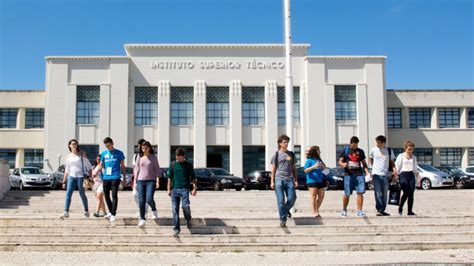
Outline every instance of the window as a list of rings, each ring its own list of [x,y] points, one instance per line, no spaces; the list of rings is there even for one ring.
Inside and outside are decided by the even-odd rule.
[[[244,176],[245,176],[252,171],[263,170],[265,170],[265,146],[243,146],[243,172]]]
[[[194,147],[192,146],[171,146],[171,154],[170,161],[172,162],[176,157],[175,153],[176,149],[180,148],[184,149],[185,153],[185,157],[187,161],[193,163],[194,159]]]
[[[85,155],[92,165],[94,165],[95,161],[97,155],[99,155],[99,145],[79,145],[79,149],[83,152],[86,154]]]
[[[411,108],[409,109],[410,123],[410,128],[430,128],[431,126],[431,109],[429,108]]]
[[[243,125],[264,125],[265,119],[264,103],[265,99],[264,92],[264,87],[242,87],[242,119]]]
[[[158,106],[157,102],[158,100],[157,91],[157,87],[135,87],[135,125],[157,125],[158,115]]]
[[[473,166],[474,164],[474,148],[469,148],[469,166]]]
[[[6,160],[9,165],[10,169],[11,169],[15,168],[16,154],[16,150],[14,149],[0,149],[0,159],[2,159]]]
[[[440,166],[444,166],[461,167],[462,159],[462,148],[440,148]]]
[[[26,116],[25,127],[26,129],[37,128],[44,128],[44,109],[34,108],[29,108],[27,109],[26,110]]]
[[[343,123],[352,123],[357,121],[356,98],[356,88],[353,84],[348,86],[335,86],[335,111],[336,121]]]
[[[414,154],[417,158],[418,163],[421,163],[431,165],[433,164],[433,153],[431,148],[415,148],[414,150]]]
[[[99,124],[100,114],[100,86],[77,86],[77,97],[76,124]]]
[[[469,108],[467,109],[468,115],[468,128],[474,128],[474,108]]]
[[[11,108],[0,108],[0,128],[16,128],[17,118],[17,109]]]
[[[228,171],[230,171],[230,147],[228,146],[208,146],[207,149],[207,167],[211,167],[222,168]]]
[[[400,108],[388,108],[387,111],[387,124],[388,128],[402,128],[402,120],[401,115],[402,109]]]
[[[193,102],[194,98],[193,91],[193,87],[172,87],[171,90],[171,125],[193,125]]]
[[[298,168],[301,164],[301,146],[297,145],[295,145],[293,151],[295,155],[296,165]]]
[[[207,125],[229,125],[229,87],[208,87],[206,96],[207,100],[206,109]]]
[[[439,127],[442,128],[459,128],[460,126],[460,109],[458,108],[439,108],[438,112],[439,114]]]
[[[43,168],[43,149],[25,149],[24,154],[24,165],[27,166],[33,167],[37,167],[41,169]]]
[[[396,157],[392,159],[395,161],[396,159],[396,158],[398,155],[403,153],[404,152],[404,148],[392,148],[392,150],[395,156]]]
[[[278,87],[278,125],[286,125],[286,109],[285,102],[286,104],[285,97],[285,87]],[[299,87],[294,87],[293,90],[293,111],[294,125],[299,125],[300,123],[300,91]]]

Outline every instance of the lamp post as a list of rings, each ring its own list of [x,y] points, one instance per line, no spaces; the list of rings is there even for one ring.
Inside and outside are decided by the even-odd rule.
[[[284,0],[284,13],[285,35],[285,52],[286,62],[285,66],[286,70],[285,85],[285,103],[286,129],[286,133],[291,140],[288,147],[289,150],[293,150],[295,141],[293,137],[293,87],[292,66],[291,35],[291,19],[290,4],[290,0]]]

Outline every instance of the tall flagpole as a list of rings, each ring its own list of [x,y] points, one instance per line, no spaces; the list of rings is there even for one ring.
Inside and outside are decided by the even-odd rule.
[[[292,59],[291,44],[291,21],[290,4],[290,0],[283,0],[284,2],[285,31],[285,49],[286,63],[285,94],[285,105],[286,113],[285,111],[286,119],[286,135],[289,135],[290,141],[288,148],[290,150],[294,150],[294,144],[295,140],[293,137],[293,97],[292,64],[291,57]]]

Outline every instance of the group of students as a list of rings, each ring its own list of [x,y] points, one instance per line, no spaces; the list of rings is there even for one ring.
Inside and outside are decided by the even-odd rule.
[[[89,217],[88,201],[83,186],[84,179],[92,176],[94,183],[93,190],[97,198],[97,205],[94,217],[105,217],[113,224],[116,220],[118,201],[118,192],[121,180],[121,174],[125,177],[125,157],[122,151],[115,149],[113,140],[108,137],[103,140],[106,149],[97,157],[93,167],[82,151],[78,147],[78,141],[73,139],[68,142],[69,155],[67,156],[63,181],[63,190],[67,188],[64,213],[59,217],[63,219],[68,218],[73,191],[77,186],[84,208],[84,216]],[[161,173],[159,162],[151,143],[142,139],[138,143],[138,152],[134,155],[133,162],[134,167],[132,184],[134,197],[139,209],[139,227],[145,227],[147,205],[152,209],[152,219],[158,219],[158,215],[154,195],[155,191],[159,186],[159,180]],[[176,237],[180,232],[180,225],[179,210],[181,200],[184,217],[188,228],[192,228],[189,194],[195,196],[197,192],[197,183],[192,164],[185,159],[185,151],[180,148],[175,151],[176,158],[170,165],[168,172],[167,192],[171,199],[174,225],[173,233]],[[107,215],[105,211],[104,197],[108,211]]]
[[[408,215],[416,215],[413,211],[414,194],[417,171],[417,160],[413,153],[415,144],[410,141],[405,141],[405,151],[394,160],[393,150],[386,146],[386,139],[383,135],[376,138],[376,146],[370,150],[369,159],[372,166],[372,173],[369,172],[364,151],[358,147],[359,139],[355,136],[350,139],[350,145],[341,152],[338,163],[345,171],[343,205],[341,216],[348,216],[347,208],[351,194],[355,190],[357,194],[357,217],[364,217],[365,213],[362,209],[365,190],[365,176],[369,175],[373,177],[377,216],[389,216],[386,211],[389,186],[389,182],[399,182],[403,193],[399,206],[399,215],[403,214],[403,205],[408,201]],[[91,175],[94,181],[93,190],[97,199],[97,206],[93,216],[107,218],[112,223],[116,221],[118,201],[118,192],[122,174],[126,176],[123,152],[114,148],[114,141],[108,137],[103,140],[106,149],[96,159],[93,167],[82,151],[78,148],[79,142],[73,138],[67,143],[70,153],[67,157],[63,183],[63,189],[67,188],[64,213],[59,218],[68,218],[73,191],[77,186],[84,208],[84,216],[89,218],[88,202],[83,185],[84,179]],[[154,200],[155,189],[159,187],[161,172],[157,156],[150,142],[141,139],[138,143],[138,150],[133,159],[133,195],[139,210],[139,227],[145,227],[147,204],[151,209],[153,219],[158,219],[156,204]],[[292,217],[291,211],[297,198],[295,189],[298,185],[295,154],[287,148],[291,138],[282,134],[278,139],[278,150],[272,158],[271,188],[275,191],[281,228],[285,227],[287,219]],[[187,228],[192,228],[189,195],[195,196],[197,192],[197,181],[192,164],[185,159],[185,151],[179,147],[175,152],[176,158],[170,164],[168,171],[167,193],[171,198],[173,221],[173,233],[176,237],[180,232],[180,223],[179,210],[181,201]],[[310,146],[305,152],[307,158],[304,168],[314,218],[320,217],[320,208],[322,204],[329,176],[329,170],[321,158],[321,152],[319,146]],[[104,211],[107,204],[108,212]]]
[[[413,154],[415,145],[412,141],[405,141],[404,146],[404,153],[399,154],[396,160],[392,149],[386,146],[386,137],[381,135],[375,138],[376,146],[369,151],[369,160],[373,170],[370,174],[367,164],[365,152],[358,147],[359,141],[358,137],[354,136],[350,139],[350,145],[341,152],[338,163],[340,167],[344,168],[345,173],[343,182],[344,186],[343,204],[340,216],[348,216],[347,208],[350,197],[355,189],[357,193],[357,217],[363,217],[367,214],[362,210],[365,189],[365,177],[370,175],[373,179],[377,216],[390,216],[386,211],[390,183],[399,182],[403,194],[399,203],[398,214],[402,215],[405,202],[408,201],[408,210],[407,215],[416,215],[413,211],[415,184],[418,172],[416,156]],[[279,149],[272,158],[271,188],[275,190],[281,227],[285,227],[287,219],[292,217],[291,211],[296,201],[296,194],[295,189],[298,185],[295,156],[293,152],[288,150],[290,138],[285,135],[281,135],[278,140]],[[330,178],[330,172],[321,158],[321,152],[319,146],[311,146],[306,149],[305,153],[307,158],[304,168],[307,186],[310,194],[310,202],[314,217],[320,217],[320,208],[324,199],[325,189]]]

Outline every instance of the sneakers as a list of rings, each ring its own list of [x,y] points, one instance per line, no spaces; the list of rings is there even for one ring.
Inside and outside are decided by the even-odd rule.
[[[116,220],[116,216],[115,215],[111,215],[110,218],[109,222],[110,221],[112,223],[114,223]]]
[[[158,216],[157,211],[153,211],[152,214],[152,219],[158,219]]]
[[[84,212],[84,217],[87,218],[91,217],[90,216],[90,213],[87,211]]]
[[[284,221],[280,221],[280,226],[281,228],[285,228],[286,226],[286,222]]]
[[[112,213],[108,213],[103,217],[106,219],[110,219],[112,215],[110,214]]]
[[[409,216],[413,216],[417,215],[413,212],[411,211],[406,214]]]
[[[145,225],[145,220],[141,219],[138,224],[138,227],[143,228]]]
[[[65,211],[59,218],[61,219],[68,218],[69,218],[69,212]]]
[[[383,212],[378,212],[377,211],[376,216],[383,216]]]
[[[382,212],[382,215],[385,216],[390,216],[390,214],[386,212]]]
[[[357,214],[358,217],[365,217],[366,216],[365,212],[361,210],[362,211],[358,211]]]
[[[348,213],[347,215],[347,210],[343,210],[345,209],[341,210],[341,216],[343,217],[347,217]]]
[[[174,229],[173,232],[173,236],[176,237],[180,234],[180,230]]]

